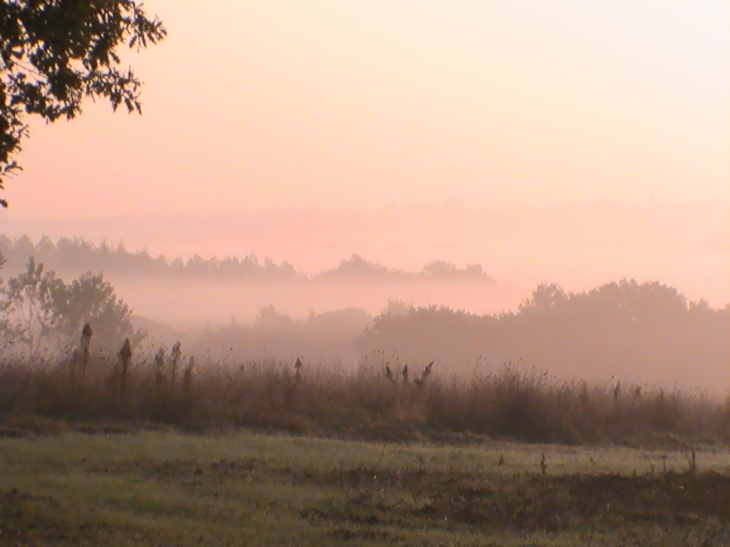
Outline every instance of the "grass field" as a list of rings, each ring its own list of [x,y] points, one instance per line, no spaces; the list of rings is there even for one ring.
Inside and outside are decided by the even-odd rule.
[[[608,447],[572,447],[480,441],[454,446],[430,444],[387,444],[246,433],[197,436],[165,432],[142,432],[130,434],[89,435],[80,433],[0,440],[0,546],[93,545],[313,545],[401,545],[424,546],[487,545],[524,546],[691,546],[720,547],[730,545],[730,454],[726,447],[697,447],[694,463],[690,452]]]
[[[512,364],[467,376],[433,370],[433,362],[425,367],[388,361],[363,365],[354,370],[341,367],[265,361],[196,364],[192,358],[185,363],[180,353],[160,351],[153,359],[133,359],[129,347],[125,359],[91,359],[87,367],[61,358],[47,362],[0,361],[0,436],[23,434],[23,430],[54,422],[62,429],[67,425],[123,423],[133,428],[151,424],[199,433],[227,428],[281,431],[303,435],[375,441],[438,441],[470,435],[531,443],[650,446],[674,441],[677,445],[730,444],[730,395],[707,394],[697,390],[626,384],[612,379],[598,383],[562,380],[539,371]]]

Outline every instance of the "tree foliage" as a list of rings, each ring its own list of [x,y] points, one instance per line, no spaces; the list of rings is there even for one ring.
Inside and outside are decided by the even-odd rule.
[[[4,299],[0,304],[1,315],[0,324],[10,344],[22,344],[30,358],[35,357],[54,330],[58,323],[58,317],[54,303],[55,298],[63,284],[52,271],[45,271],[43,263],[36,263],[35,258],[30,258],[25,271],[9,280],[3,290]]]
[[[59,318],[58,333],[68,341],[75,340],[84,325],[89,324],[93,326],[95,345],[107,348],[116,348],[121,341],[129,337],[135,345],[144,335],[135,330],[131,322],[131,310],[127,304],[116,296],[113,286],[109,282],[104,280],[103,274],[89,272],[63,286],[63,290],[59,291],[55,300],[55,310]]]
[[[608,378],[612,375],[668,384],[680,380],[686,385],[713,386],[725,373],[730,356],[727,334],[730,330],[730,308],[713,308],[704,300],[690,301],[675,288],[655,282],[640,283],[630,278],[602,285],[589,291],[570,292],[555,284],[540,284],[516,311],[497,315],[479,315],[437,306],[412,308],[402,313],[385,312],[374,318],[372,325],[355,341],[361,359],[373,355],[397,355],[402,361],[427,362],[431,360],[468,371],[475,362],[497,366],[503,363],[520,361],[527,366],[534,366],[572,377]]]
[[[93,328],[95,348],[114,349],[126,338],[130,338],[134,344],[140,342],[146,333],[134,329],[131,320],[131,309],[117,297],[111,284],[104,279],[102,274],[87,273],[67,284],[51,270],[46,270],[43,264],[30,257],[24,271],[8,280],[0,292],[0,333],[10,346],[20,347],[29,358],[36,358],[45,350],[53,352],[64,346],[74,345],[85,324],[89,324]]]
[[[108,99],[115,110],[122,104],[129,112],[142,111],[139,99],[140,81],[130,68],[123,69],[118,51],[124,45],[140,48],[163,39],[167,33],[158,18],[148,18],[141,5],[133,0],[0,0],[0,190],[6,176],[19,167],[14,158],[28,132],[24,119],[25,114],[37,114],[49,122],[62,118],[71,119],[80,114],[84,97]],[[0,198],[0,204],[6,207],[8,203]]]

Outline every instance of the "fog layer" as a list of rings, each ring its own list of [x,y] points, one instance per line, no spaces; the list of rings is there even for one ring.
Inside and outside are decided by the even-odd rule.
[[[0,238],[0,251],[8,260],[5,270],[9,275],[21,270],[28,256],[34,256],[66,279],[84,270],[103,271],[114,283],[117,293],[134,307],[136,326],[148,330],[147,350],[183,341],[187,350],[211,362],[241,363],[251,360],[293,361],[302,358],[309,363],[400,368],[409,364],[420,368],[433,360],[440,371],[487,374],[508,363],[570,378],[623,380],[716,389],[727,384],[730,353],[726,338],[730,328],[730,308],[691,297],[663,282],[625,278],[578,291],[551,283],[541,283],[528,292],[494,278],[481,264],[458,265],[444,260],[434,260],[413,271],[388,267],[355,254],[331,268],[309,275],[290,263],[247,257],[170,259],[105,243],[97,244],[79,238],[43,239],[35,242],[26,236],[16,239]],[[720,250],[695,249],[696,253],[724,255]]]
[[[262,263],[267,256],[277,263],[288,261],[298,270],[311,275],[337,267],[341,260],[356,254],[396,269],[417,271],[430,261],[441,260],[461,265],[478,264],[501,285],[514,288],[518,296],[508,301],[512,307],[539,282],[556,282],[570,290],[586,290],[612,280],[627,278],[661,282],[674,286],[694,301],[704,298],[717,307],[730,301],[730,207],[724,202],[689,204],[650,203],[640,206],[601,204],[540,208],[472,209],[457,201],[444,204],[385,209],[377,214],[353,211],[289,210],[269,213],[243,213],[214,216],[124,217],[86,221],[61,221],[15,218],[2,210],[4,233],[12,238],[27,234],[33,239],[81,236],[94,242],[124,243],[128,250],[147,249],[151,255],[219,257],[257,255]],[[232,315],[244,315],[237,297],[227,303],[214,296],[223,289],[206,287],[199,298],[190,293],[186,302],[164,296],[168,289],[143,284],[124,294],[135,309],[159,316],[163,309],[182,313],[215,300],[216,319],[206,313],[206,319],[226,320]],[[479,293],[470,298],[468,292],[454,291],[454,295],[424,292],[407,297],[419,303],[446,304],[476,312],[494,311],[505,304],[487,302]],[[333,303],[315,293],[302,307],[321,311],[359,303],[353,300],[344,303],[340,290],[333,290]],[[265,299],[253,306],[273,304],[293,313],[301,313],[301,307]],[[140,280],[137,274],[130,279],[109,270],[106,275],[116,284]],[[373,307],[381,307],[384,299],[404,297],[392,290]],[[158,311],[146,308],[147,301],[154,301]]]

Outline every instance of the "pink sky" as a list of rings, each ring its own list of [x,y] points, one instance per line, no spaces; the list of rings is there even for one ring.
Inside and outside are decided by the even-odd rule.
[[[379,209],[388,206],[459,199],[473,207],[510,206],[595,202],[644,203],[652,199],[679,201],[730,200],[730,82],[729,9],[726,1],[585,2],[581,0],[492,2],[400,1],[238,1],[148,0],[145,8],[165,21],[170,37],[159,46],[126,57],[144,81],[144,116],[113,115],[107,104],[88,104],[81,119],[49,126],[34,121],[19,160],[26,170],[6,184],[11,210],[0,214],[20,217],[83,218],[120,215],[180,214],[301,207]]]

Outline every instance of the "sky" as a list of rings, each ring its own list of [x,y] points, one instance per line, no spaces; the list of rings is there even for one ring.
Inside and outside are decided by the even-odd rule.
[[[18,158],[25,170],[7,182],[4,196],[12,206],[0,216],[75,219],[117,216],[182,215],[303,208],[378,210],[387,207],[458,200],[472,207],[532,206],[605,202],[633,205],[655,200],[673,202],[730,201],[730,6],[725,0],[524,1],[351,0],[343,3],[326,0],[146,0],[144,9],[164,20],[170,36],[160,45],[123,55],[144,82],[142,115],[113,114],[108,104],[87,102],[82,118],[50,125],[29,118],[31,134]]]

